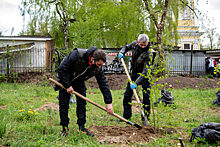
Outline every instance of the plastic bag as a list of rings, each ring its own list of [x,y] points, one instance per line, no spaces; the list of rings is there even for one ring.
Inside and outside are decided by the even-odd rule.
[[[190,142],[197,137],[201,138],[205,138],[207,141],[212,142],[220,141],[220,123],[217,123],[212,122],[208,123],[202,124],[198,127],[193,129],[192,131],[192,135],[190,139]]]

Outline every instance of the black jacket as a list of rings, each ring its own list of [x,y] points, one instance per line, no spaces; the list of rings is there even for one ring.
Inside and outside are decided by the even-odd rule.
[[[103,94],[105,103],[108,104],[112,103],[112,96],[109,87],[108,83],[104,74],[102,70],[95,66],[90,66],[89,63],[89,57],[93,52],[94,51],[98,49],[96,47],[92,47],[88,49],[81,49],[77,48],[64,58],[58,68],[58,76],[60,83],[62,83],[65,88],[69,88],[72,85],[79,83],[81,83],[87,80],[93,76],[95,76],[98,84],[102,93]]]
[[[132,73],[135,74],[141,73],[141,75],[136,79],[135,83],[138,85],[145,81],[145,77],[148,73],[148,69],[150,69],[151,71],[152,67],[153,55],[151,51],[149,50],[150,44],[150,43],[144,48],[142,48],[138,45],[136,41],[133,42],[123,47],[120,51],[120,53],[125,54],[127,51],[132,50],[132,61],[131,65]]]

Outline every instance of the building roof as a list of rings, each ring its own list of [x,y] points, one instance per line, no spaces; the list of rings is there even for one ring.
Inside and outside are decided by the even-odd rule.
[[[0,41],[5,41],[9,40],[7,41],[13,41],[11,40],[16,41],[43,41],[50,40],[54,40],[52,37],[48,36],[39,36],[33,35],[35,36],[27,35],[24,35],[20,36],[0,36]]]

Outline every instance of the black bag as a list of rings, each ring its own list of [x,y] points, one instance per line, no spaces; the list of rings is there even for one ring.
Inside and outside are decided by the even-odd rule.
[[[217,98],[217,99],[213,101],[213,104],[220,105],[220,90],[218,90],[216,94]]]
[[[192,131],[192,135],[190,139],[190,141],[191,143],[194,138],[195,140],[195,137],[204,138],[208,141],[211,142],[213,142],[220,141],[220,123],[217,123],[211,122],[209,123],[202,124],[198,127],[193,129]]]
[[[174,104],[174,98],[172,94],[171,93],[171,92],[165,90],[161,90],[161,93],[162,97],[158,99],[158,101],[154,103],[155,107],[161,100],[163,102],[166,107],[168,105],[171,106],[171,104]]]

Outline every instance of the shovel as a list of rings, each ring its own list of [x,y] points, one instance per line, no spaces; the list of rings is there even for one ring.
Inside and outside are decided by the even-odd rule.
[[[75,91],[71,94],[74,94],[85,100],[99,108],[107,112],[106,108],[98,104],[87,98],[79,93]],[[130,125],[137,127],[139,129],[143,128],[139,125],[131,122],[115,113],[111,114],[116,117]],[[51,78],[49,78],[49,80],[62,88],[66,90],[66,89],[62,84]]]
[[[139,105],[141,109],[141,114],[144,119],[144,124],[145,124],[147,125],[145,126],[150,125],[150,123],[148,119],[143,110],[143,108],[139,98],[135,89],[133,89],[133,92],[137,102]],[[121,58],[121,61],[123,65],[127,76],[129,81],[132,82],[131,78],[129,74],[126,66],[123,58]]]

